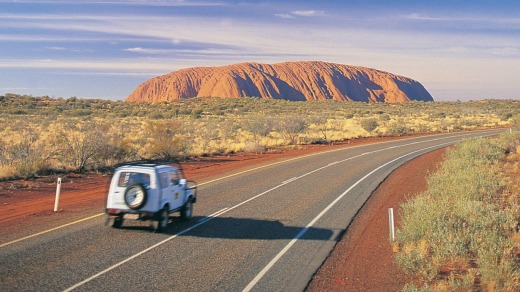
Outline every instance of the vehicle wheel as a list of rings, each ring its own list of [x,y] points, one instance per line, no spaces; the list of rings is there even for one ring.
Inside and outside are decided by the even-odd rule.
[[[191,198],[189,198],[182,208],[180,214],[181,212],[181,218],[187,220],[191,218],[193,213],[193,203]]]
[[[134,209],[134,210],[142,208],[146,203],[147,198],[147,194],[146,190],[142,184],[133,184],[128,187],[125,192],[124,197],[125,202],[129,208]]]
[[[153,222],[153,228],[155,232],[161,232],[165,230],[169,222],[169,215],[168,206],[166,206],[159,212],[157,220]]]
[[[114,228],[121,228],[123,224],[124,219],[120,217],[113,219],[112,226]]]

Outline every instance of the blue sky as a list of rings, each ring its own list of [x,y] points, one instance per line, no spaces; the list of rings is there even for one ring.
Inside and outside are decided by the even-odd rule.
[[[436,100],[471,100],[489,98],[509,98],[520,99],[520,1],[398,1],[327,0],[317,1],[270,1],[142,0],[12,1],[0,0],[0,93],[17,93],[38,96],[124,99],[140,84],[150,78],[184,68],[200,66],[218,66],[244,62],[276,63],[288,61],[315,60],[375,68],[412,78],[421,82]]]

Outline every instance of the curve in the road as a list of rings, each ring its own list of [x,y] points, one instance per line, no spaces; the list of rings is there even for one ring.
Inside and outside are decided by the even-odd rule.
[[[209,221],[260,197],[285,185],[296,181],[313,173],[320,171],[337,164],[341,163],[367,155],[390,150],[395,148],[430,142],[447,139],[453,137],[444,137],[409,143],[402,145],[391,146],[386,148],[367,152],[341,160],[333,162],[306,173],[298,177],[294,177],[287,181],[285,181],[278,185],[229,208],[226,208],[200,221],[196,224],[175,234],[164,240],[132,256],[127,258],[112,266],[68,288],[64,291],[71,291],[80,286],[92,280],[157,247],[208,222]],[[330,209],[360,183],[382,168],[406,157],[422,152],[453,144],[453,142],[449,142],[416,150],[396,158],[374,169],[367,174],[355,183],[338,197],[324,209],[287,244],[255,277],[242,291],[250,291],[258,282],[270,269],[315,223],[318,220]],[[248,172],[253,170],[248,170],[208,182],[206,184]],[[296,158],[290,160],[300,159],[302,158]],[[312,156],[317,154],[311,154]]]

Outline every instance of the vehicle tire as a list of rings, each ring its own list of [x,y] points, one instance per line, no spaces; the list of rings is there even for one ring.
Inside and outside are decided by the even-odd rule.
[[[142,184],[133,184],[128,187],[125,191],[124,198],[125,202],[129,208],[136,210],[142,208],[146,203],[147,198],[147,194],[146,190]]]
[[[159,213],[155,221],[153,223],[152,222],[154,231],[159,233],[164,231],[168,225],[169,221],[169,213],[168,206],[165,206]]]
[[[114,228],[121,228],[123,224],[124,219],[120,217],[113,219],[112,226]]]
[[[191,196],[186,202],[182,208],[180,214],[181,214],[181,218],[185,220],[190,220],[188,219],[192,218],[193,210],[193,202]]]

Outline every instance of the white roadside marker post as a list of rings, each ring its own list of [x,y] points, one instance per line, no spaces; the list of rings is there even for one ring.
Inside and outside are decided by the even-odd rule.
[[[57,182],[56,193],[54,209],[54,212],[57,212],[58,210],[59,199],[61,191],[61,178],[58,178]]]
[[[389,208],[388,212],[389,216],[389,225],[390,237],[390,241],[392,244],[395,240],[395,230],[394,221],[393,208]]]

